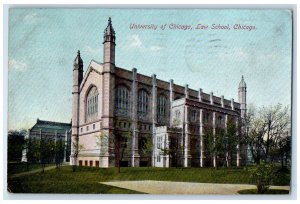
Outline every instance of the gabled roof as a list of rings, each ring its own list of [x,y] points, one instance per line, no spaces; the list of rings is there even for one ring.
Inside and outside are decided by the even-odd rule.
[[[88,67],[86,72],[85,73],[82,81],[80,87],[81,90],[83,86],[84,85],[89,75],[92,70],[97,71],[95,72],[101,74],[103,71],[103,64],[98,62],[94,60],[91,60],[91,61]]]

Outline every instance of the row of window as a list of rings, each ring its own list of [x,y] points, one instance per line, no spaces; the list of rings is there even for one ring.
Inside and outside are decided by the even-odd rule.
[[[96,126],[95,128],[95,124],[92,124],[92,130],[95,130]],[[86,131],[89,131],[89,125],[86,126]],[[81,134],[83,132],[83,128],[81,126],[80,130]]]
[[[190,113],[190,121],[192,122],[196,122],[198,117],[198,112],[195,110],[191,110]],[[204,113],[203,118],[203,123],[205,123],[205,124],[209,123],[210,119],[210,114],[208,113]],[[181,114],[180,110],[176,110],[175,113],[175,118],[180,121],[181,119]],[[222,123],[223,125],[223,117],[221,116],[220,115],[217,119],[216,123],[221,125]]]
[[[126,116],[128,116],[130,112],[130,90],[125,86],[121,85],[117,87],[116,94],[116,106],[117,110],[122,112]],[[86,109],[87,115],[87,121],[92,121],[97,117],[98,109],[98,92],[96,87],[92,87],[89,92],[87,96],[87,105]],[[149,94],[145,90],[141,89],[138,93],[138,115],[140,119],[146,117],[149,112],[149,105],[150,101],[149,98]],[[167,111],[167,98],[163,95],[159,95],[157,99],[157,120],[160,124],[160,122],[165,122]],[[198,116],[198,112],[195,110],[190,110],[190,118],[191,122],[197,121]],[[209,113],[205,113],[203,119],[203,123],[208,123],[210,119]],[[223,120],[222,116],[217,117],[217,124],[222,124]],[[177,119],[181,119],[181,115],[180,111],[176,111],[175,114]],[[88,126],[87,129],[88,132]]]
[[[117,87],[116,94],[116,107],[118,111],[122,113],[126,116],[130,113],[130,92],[128,88],[125,86],[121,85]],[[146,117],[149,112],[150,100],[149,94],[144,90],[142,89],[138,91],[138,110],[137,110],[139,118],[143,118]],[[163,95],[159,95],[157,99],[157,118],[158,122],[164,122],[166,117],[167,111],[167,98]]]
[[[94,161],[93,160],[87,161],[89,160],[84,160],[84,166],[94,166]],[[79,166],[83,166],[83,160],[79,160]],[[99,161],[95,161],[95,166],[98,167],[99,167]]]

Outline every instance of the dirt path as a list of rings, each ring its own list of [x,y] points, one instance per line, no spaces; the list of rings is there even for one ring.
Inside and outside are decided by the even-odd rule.
[[[11,178],[14,178],[27,175],[37,173],[42,172],[42,168],[38,168],[40,169],[36,169],[24,172],[13,174],[7,177]],[[53,169],[57,168],[56,167],[56,165],[51,166],[45,167],[44,171],[45,169],[45,171]],[[61,166],[65,166],[64,164]]]
[[[160,181],[155,181],[147,180],[145,181],[125,181],[103,182],[99,183],[103,184],[123,188],[137,191],[150,194],[207,194],[214,194],[227,195],[238,194],[237,191],[245,189],[253,189],[257,188],[253,185],[241,184],[220,184],[204,183],[182,182]],[[288,190],[291,188],[288,186],[272,186],[271,189],[284,189]]]

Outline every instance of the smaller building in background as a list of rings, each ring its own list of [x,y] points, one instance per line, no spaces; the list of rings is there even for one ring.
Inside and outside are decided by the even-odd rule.
[[[71,127],[71,122],[69,123],[65,123],[49,121],[39,120],[39,118],[38,118],[36,123],[33,127],[28,130],[28,134],[27,138],[31,141],[44,139],[47,141],[59,141],[63,140],[65,145],[64,162],[69,162],[70,153],[71,149],[71,137],[70,133]],[[28,161],[26,152],[23,152],[22,162],[23,161]]]

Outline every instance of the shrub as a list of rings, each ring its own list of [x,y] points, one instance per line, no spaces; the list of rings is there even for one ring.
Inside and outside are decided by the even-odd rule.
[[[263,194],[267,192],[274,178],[275,173],[273,165],[269,164],[263,162],[263,163],[256,165],[252,168],[250,170],[250,174],[257,188],[257,192],[260,194]]]

